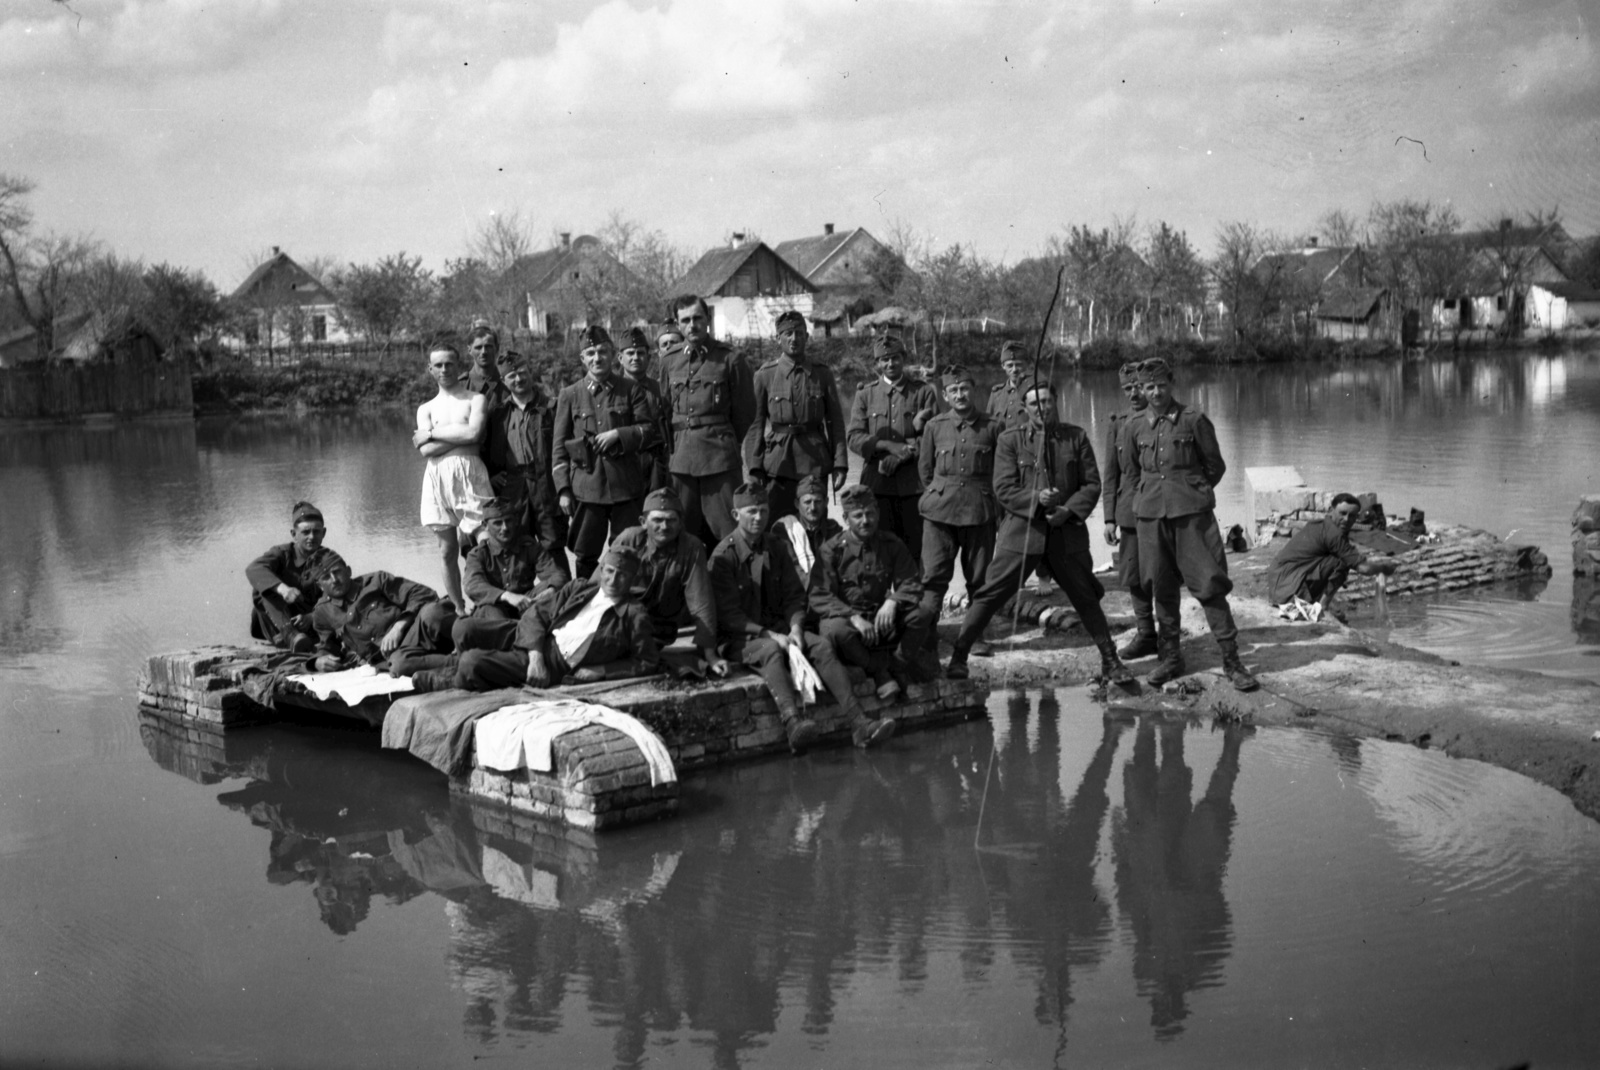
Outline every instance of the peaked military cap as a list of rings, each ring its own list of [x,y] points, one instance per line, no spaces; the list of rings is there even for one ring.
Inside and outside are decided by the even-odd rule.
[[[797,485],[796,492],[796,499],[810,495],[820,496],[826,498],[828,493],[826,479],[820,474],[812,473],[800,480]]]
[[[747,483],[743,483],[734,491],[733,500],[733,505],[735,509],[764,505],[770,503],[768,493],[764,487]]]
[[[684,510],[680,500],[673,490],[666,488],[662,488],[651,492],[644,500],[642,513],[647,514],[654,511],[667,511],[682,514]]]
[[[599,325],[588,325],[580,331],[578,338],[579,350],[601,345],[612,346],[612,340],[604,327]]]
[[[904,341],[898,334],[890,333],[883,333],[875,337],[873,344],[873,355],[876,360],[895,353],[904,354]]]
[[[776,333],[779,337],[791,333],[803,333],[806,329],[805,317],[797,311],[791,309],[783,312],[777,316],[774,324]]]
[[[848,510],[862,508],[868,505],[876,506],[876,496],[870,488],[860,484],[856,484],[846,488],[840,493],[840,502],[843,509]]]

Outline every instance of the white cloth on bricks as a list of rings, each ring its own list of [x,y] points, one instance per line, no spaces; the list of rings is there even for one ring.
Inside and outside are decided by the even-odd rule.
[[[373,666],[363,665],[352,669],[324,673],[292,675],[286,679],[304,687],[320,700],[326,701],[332,695],[336,695],[348,705],[356,705],[368,697],[413,691],[413,684],[410,677],[394,677],[386,673],[379,673]]]
[[[477,765],[498,770],[527,769],[542,773],[553,770],[553,743],[558,736],[596,723],[627,735],[638,748],[649,769],[652,786],[676,781],[676,772],[666,746],[654,732],[632,716],[610,708],[577,700],[549,699],[509,706],[481,717],[474,726]]]
[[[824,690],[824,686],[815,670],[797,644],[789,643],[787,648],[790,676],[797,695],[803,705],[815,705],[819,692]]]

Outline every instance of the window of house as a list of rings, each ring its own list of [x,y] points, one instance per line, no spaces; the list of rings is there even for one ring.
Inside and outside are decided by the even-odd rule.
[[[311,337],[313,341],[322,342],[327,341],[327,319],[325,314],[314,314],[311,318]]]
[[[259,344],[260,336],[259,323],[253,319],[245,325],[244,332],[244,339],[247,345],[254,345]]]
[[[1496,307],[1497,311],[1505,311],[1506,307],[1506,300],[1504,294],[1496,297]]]
[[[1458,305],[1457,299],[1453,298],[1444,299],[1443,308],[1452,310],[1456,309]]]

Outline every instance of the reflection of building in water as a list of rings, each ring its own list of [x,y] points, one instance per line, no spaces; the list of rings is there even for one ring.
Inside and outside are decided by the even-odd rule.
[[[1225,730],[1222,753],[1202,798],[1191,806],[1192,774],[1184,758],[1185,724],[1146,716],[1139,721],[1132,756],[1123,775],[1124,803],[1113,830],[1118,905],[1133,927],[1135,977],[1140,994],[1151,1002],[1151,1021],[1158,1039],[1171,1040],[1182,1032],[1190,991],[1221,984],[1221,967],[1231,947],[1231,915],[1222,889],[1236,815],[1232,800],[1244,730],[1234,726]]]
[[[1585,577],[1574,577],[1571,611],[1572,628],[1582,645],[1600,645],[1600,579]]]

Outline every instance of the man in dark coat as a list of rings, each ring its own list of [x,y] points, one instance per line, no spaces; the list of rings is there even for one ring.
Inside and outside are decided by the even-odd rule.
[[[847,444],[837,385],[830,369],[807,358],[808,334],[804,315],[790,309],[777,316],[775,327],[782,354],[756,371],[753,381],[755,415],[744,443],[746,466],[752,474],[765,477],[773,515],[782,516],[792,513],[799,481],[812,474],[831,479],[835,490],[843,486],[848,470]]]
[[[1129,412],[1111,414],[1105,441],[1102,490],[1105,541],[1116,548],[1116,560],[1119,576],[1130,596],[1137,629],[1136,637],[1118,652],[1123,659],[1142,658],[1159,652],[1150,592],[1143,581],[1138,550],[1137,519],[1134,507],[1136,487],[1133,480],[1127,477],[1129,441],[1122,436],[1128,422],[1140,418],[1148,404],[1138,377],[1139,361],[1125,362],[1119,370],[1119,383],[1129,405]]]
[[[684,335],[683,341],[668,348],[661,362],[660,381],[670,409],[672,444],[669,466],[672,487],[684,507],[683,522],[689,534],[700,536],[704,525],[715,543],[732,531],[732,493],[742,480],[741,446],[753,421],[754,409],[749,367],[741,356],[712,338],[709,308],[699,296],[683,295],[672,300],[671,313]]]
[[[947,367],[941,378],[948,410],[929,419],[921,435],[918,459],[919,477],[926,488],[918,504],[924,522],[921,565],[925,605],[937,623],[959,557],[969,595],[982,587],[993,552],[998,507],[993,489],[993,469],[997,439],[1001,427],[977,409],[973,400],[974,378],[965,368]]]
[[[864,458],[860,483],[875,492],[883,529],[901,539],[916,561],[921,557],[922,521],[917,502],[924,489],[917,468],[917,442],[926,424],[938,411],[940,402],[933,387],[906,374],[904,343],[898,334],[886,333],[874,339],[873,354],[879,377],[858,387],[847,430],[849,449]]]
[[[1138,484],[1135,502],[1141,569],[1152,594],[1162,660],[1146,679],[1155,686],[1186,674],[1180,642],[1180,597],[1184,585],[1200,603],[1223,658],[1223,669],[1236,689],[1249,692],[1260,685],[1239,658],[1236,626],[1226,597],[1232,586],[1215,515],[1215,488],[1226,469],[1210,419],[1176,400],[1171,393],[1171,367],[1159,357],[1142,362],[1138,375],[1149,405],[1144,416],[1130,419],[1122,433],[1129,441],[1126,476]]]
[[[456,613],[450,600],[441,600],[430,587],[379,570],[353,577],[349,566],[337,554],[318,580],[322,596],[311,614],[317,639],[315,667],[320,671],[335,671],[366,664],[387,668],[395,676],[413,675],[416,671],[443,667],[450,659]]]
[[[799,754],[817,737],[817,724],[801,714],[789,668],[789,648],[801,650],[852,723],[855,744],[866,748],[893,732],[893,720],[867,718],[854,694],[852,681],[830,643],[804,628],[808,593],[797,577],[787,537],[768,528],[770,509],[765,489],[745,484],[735,492],[735,530],[716,547],[711,556],[711,578],[716,597],[719,640],[725,656],[761,674],[773,696],[792,752]]]
[[[452,634],[455,649],[508,649],[518,620],[536,596],[559,589],[571,581],[564,554],[558,559],[546,552],[540,542],[521,530],[515,504],[497,499],[484,507],[484,538],[467,554],[462,585],[474,608],[469,616],[456,621]]]
[[[828,499],[828,486],[823,478],[814,474],[801,480],[797,487],[795,512],[787,516],[778,517],[773,526],[790,540],[794,563],[803,585],[809,588],[812,567],[820,554],[822,545],[843,530],[840,524],[827,515]],[[814,626],[817,620],[808,612],[808,626]]]
[[[848,486],[841,496],[845,519],[845,532],[826,542],[812,572],[808,603],[820,620],[820,632],[843,661],[871,672],[880,699],[891,700],[903,690],[899,677],[924,676],[920,663],[933,619],[923,603],[919,568],[900,538],[879,529],[877,498],[867,486]],[[898,646],[898,661],[888,656]]]
[[[1099,601],[1105,591],[1094,575],[1086,522],[1100,498],[1099,474],[1087,433],[1080,427],[1058,420],[1053,388],[1042,382],[1025,385],[1028,422],[1002,432],[997,443],[994,491],[1005,513],[1000,525],[995,556],[983,585],[971,598],[946,674],[957,679],[967,676],[967,655],[991,618],[1007,600],[1018,595],[1025,578],[1035,567],[1050,574],[1068,597],[1086,631],[1101,652],[1101,678],[1123,685],[1134,679],[1120,661]]]
[[[326,529],[322,513],[310,502],[298,501],[291,508],[290,542],[273,546],[246,567],[245,574],[252,588],[250,636],[299,653],[310,653],[315,644],[310,615],[320,595],[316,579],[326,570],[328,561],[339,556],[323,546]]]
[[[651,674],[657,667],[660,655],[649,616],[632,591],[640,562],[630,551],[613,547],[606,552],[594,576],[569,583],[549,599],[535,601],[520,619],[510,651],[469,650],[463,653],[452,678],[425,672],[412,677],[418,690],[440,690],[450,686],[479,692],[526,685],[540,688],[559,685],[569,676],[581,683]]]
[[[1001,346],[1000,363],[1006,377],[1005,381],[996,384],[991,388],[986,413],[1001,431],[1026,421],[1026,416],[1022,393],[1027,368],[1026,349],[1022,342],[1010,339]]]
[[[474,392],[484,395],[486,412],[491,412],[509,400],[509,389],[501,374],[498,362],[500,351],[498,335],[491,327],[481,323],[474,326],[470,331],[467,346],[472,362],[468,372],[468,386]]]
[[[497,358],[497,368],[508,393],[507,401],[489,413],[482,453],[495,494],[518,504],[520,529],[535,536],[551,556],[565,562],[569,523],[560,508],[553,477],[553,433],[557,403],[542,390],[529,368],[526,357],[515,351],[505,351]]]
[[[575,575],[586,579],[594,570],[606,541],[637,522],[646,484],[640,453],[651,445],[656,434],[649,401],[642,389],[615,374],[613,345],[604,327],[589,326],[579,335],[580,355],[586,370],[586,377],[562,390],[557,403],[553,445],[554,477],[560,507],[572,520],[569,543],[576,560]]]
[[[717,653],[717,627],[715,603],[704,544],[683,528],[684,507],[670,489],[653,491],[645,500],[642,525],[631,527],[617,535],[612,545],[632,552],[640,562],[636,583],[637,593],[652,622],[658,643],[664,647],[674,643],[680,626],[693,624],[695,644],[713,675],[725,675],[728,663]]]
[[[1278,555],[1267,575],[1269,598],[1276,605],[1290,602],[1297,597],[1320,604],[1325,613],[1331,609],[1334,597],[1347,581],[1351,569],[1365,569],[1363,555],[1350,541],[1348,536],[1361,509],[1358,499],[1349,493],[1338,493],[1332,500],[1331,507],[1323,520],[1306,525],[1293,535]]]
[[[647,491],[657,490],[667,485],[667,449],[670,438],[670,422],[660,385],[651,373],[654,351],[644,330],[636,326],[628,329],[621,339],[618,360],[621,378],[642,390],[647,398],[654,431],[651,444],[641,452],[640,460],[645,472]]]

